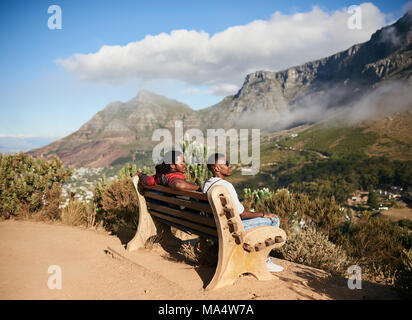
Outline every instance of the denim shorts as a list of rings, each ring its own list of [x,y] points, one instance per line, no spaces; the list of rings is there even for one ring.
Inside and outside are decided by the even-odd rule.
[[[242,221],[245,231],[256,227],[263,226],[272,226],[279,227],[280,223],[278,218],[271,218],[275,221],[274,222],[270,219],[268,218],[259,217],[255,218],[247,219],[242,220]]]

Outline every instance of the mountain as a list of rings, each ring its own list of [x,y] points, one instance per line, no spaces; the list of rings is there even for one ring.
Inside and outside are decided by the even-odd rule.
[[[139,150],[141,155],[150,150],[152,133],[155,129],[162,128],[173,129],[175,120],[185,120],[185,125],[196,127],[200,125],[200,120],[195,115],[195,111],[186,105],[175,100],[169,99],[151,92],[142,90],[137,96],[124,103],[116,101],[109,104],[101,111],[96,114],[76,132],[64,138],[54,142],[44,147],[33,150],[27,153],[37,156],[43,155],[47,158],[55,154],[59,156],[65,164],[77,167],[85,166],[96,167],[103,167],[111,165],[120,160],[129,161],[140,156],[134,151]]]
[[[283,125],[291,125],[307,121],[307,107],[316,104],[320,110],[341,106],[357,99],[362,95],[390,80],[405,81],[411,83],[412,53],[412,13],[408,12],[394,24],[383,28],[375,32],[367,42],[355,45],[346,50],[322,59],[310,62],[278,72],[258,71],[248,74],[242,87],[236,95],[228,97],[215,106],[203,112],[215,112],[219,110],[223,115],[222,120],[217,122],[221,125],[231,127],[244,126],[271,129],[279,122],[278,130]],[[288,124],[279,117],[290,116],[290,111],[294,111]],[[300,115],[295,115],[298,109],[303,109]]]
[[[197,111],[184,104],[147,91],[140,91],[136,97],[127,102],[112,102],[74,133],[45,147],[28,152],[35,156],[43,155],[49,157],[56,154],[68,165],[97,167],[106,166],[137,159],[150,160],[151,150],[155,143],[151,141],[153,130],[160,128],[173,129],[175,120],[184,120],[184,129],[197,128],[204,130],[210,128],[260,128],[268,132],[283,129],[301,124],[314,124],[336,114],[337,111],[356,116],[361,120],[379,114],[383,116],[412,106],[412,97],[409,88],[412,81],[411,71],[412,65],[412,13],[409,12],[396,22],[375,32],[367,42],[355,45],[346,50],[328,57],[276,72],[266,71],[257,71],[246,76],[243,86],[235,95],[226,97],[216,105]],[[391,96],[388,102],[379,108],[373,108],[382,98]],[[391,105],[395,99],[396,108]]]

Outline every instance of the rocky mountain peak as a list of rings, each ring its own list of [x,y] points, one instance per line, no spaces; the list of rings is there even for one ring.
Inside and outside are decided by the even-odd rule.
[[[151,91],[143,89],[138,92],[138,94],[131,100],[134,101],[142,103],[149,103],[167,100],[169,100],[163,96],[161,96]]]
[[[255,112],[256,110],[273,111],[272,118],[278,112],[298,102],[304,97],[310,95],[320,95],[333,87],[340,87],[350,95],[374,88],[380,81],[392,79],[407,79],[410,75],[409,69],[412,62],[412,12],[410,11],[393,24],[382,28],[376,31],[367,42],[354,45],[346,50],[324,58],[308,62],[299,66],[294,66],[284,70],[273,72],[260,70],[247,75],[242,87],[234,97],[228,107],[232,113],[247,112]],[[336,103],[342,102],[337,100]]]

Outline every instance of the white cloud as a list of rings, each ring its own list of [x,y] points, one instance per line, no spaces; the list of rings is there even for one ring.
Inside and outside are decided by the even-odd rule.
[[[189,88],[184,90],[183,89],[182,94],[187,95],[192,95],[197,94],[201,91],[197,88]]]
[[[214,85],[205,93],[209,95],[214,95],[223,96],[235,94],[239,89],[239,86],[231,84],[223,84],[219,85]]]
[[[277,12],[268,20],[257,20],[245,25],[234,26],[211,36],[204,31],[186,30],[174,30],[170,34],[164,33],[153,36],[149,35],[137,42],[131,42],[124,46],[103,46],[96,53],[76,54],[66,59],[59,59],[55,61],[67,70],[76,74],[82,79],[99,82],[112,83],[121,83],[134,78],[144,81],[155,81],[163,79],[172,79],[182,81],[189,86],[210,86],[209,94],[224,95],[229,92],[233,94],[236,88],[240,88],[246,74],[259,70],[268,70],[277,71],[330,55],[348,48],[354,44],[367,41],[373,32],[385,25],[385,16],[377,7],[370,3],[362,3],[362,29],[349,30],[347,23],[350,16],[346,7],[330,14],[315,6],[310,12],[287,15]]]
[[[405,14],[408,11],[412,11],[412,1],[408,1],[402,8],[402,10]]]

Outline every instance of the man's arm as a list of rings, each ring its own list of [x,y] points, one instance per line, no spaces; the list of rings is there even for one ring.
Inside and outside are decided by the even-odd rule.
[[[182,179],[174,179],[167,185],[173,189],[177,190],[196,191],[200,191],[200,187],[199,186],[195,184]]]
[[[139,183],[142,183],[150,186],[155,185],[155,181],[153,176],[147,176],[146,174],[139,172],[135,173],[135,177],[137,174],[139,177]]]
[[[272,220],[274,222],[273,218],[280,218],[276,215],[271,213],[255,212],[252,212],[244,210],[243,213],[240,214],[241,219],[248,219],[260,217],[268,218]]]

